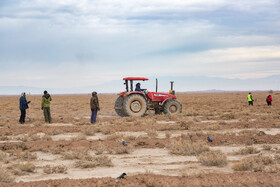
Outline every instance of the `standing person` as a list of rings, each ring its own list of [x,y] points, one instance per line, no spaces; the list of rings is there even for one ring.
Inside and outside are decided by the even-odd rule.
[[[97,92],[92,92],[92,96],[90,100],[90,107],[92,112],[91,117],[91,122],[92,124],[96,123],[97,112],[100,110],[99,103],[97,95]]]
[[[247,97],[249,105],[249,106],[252,105],[253,107],[253,101],[255,100],[253,100],[251,92],[250,91]]]
[[[42,109],[44,114],[45,122],[51,123],[52,119],[51,120],[50,107],[50,103],[52,100],[52,99],[49,93],[45,90],[44,93],[43,97],[42,95],[42,100],[41,109]]]
[[[26,96],[25,92],[24,91],[21,95],[19,102],[19,108],[21,112],[21,117],[20,115],[19,123],[24,124],[25,122],[26,113],[26,109],[30,108],[28,106],[28,104],[32,101],[28,101],[27,103]]]
[[[266,99],[268,107],[269,106],[273,105],[272,104],[272,96],[270,95],[268,95]]]

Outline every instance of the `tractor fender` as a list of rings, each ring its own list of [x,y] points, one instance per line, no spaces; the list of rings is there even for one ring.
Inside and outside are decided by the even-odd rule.
[[[167,98],[159,105],[163,106],[167,101],[172,100],[177,100],[174,98]]]
[[[145,99],[146,97],[147,96],[143,93],[138,91],[133,91],[131,92],[127,92],[122,95],[124,99],[130,95],[135,94],[139,94],[143,96]]]

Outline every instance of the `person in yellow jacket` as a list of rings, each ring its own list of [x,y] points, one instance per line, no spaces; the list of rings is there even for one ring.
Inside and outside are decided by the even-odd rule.
[[[250,91],[247,97],[249,105],[249,106],[252,105],[253,107],[253,101],[255,100],[253,100],[251,92]]]
[[[42,97],[42,102],[41,109],[42,109],[44,114],[45,122],[51,123],[52,119],[51,120],[50,107],[50,103],[52,100],[52,99],[49,93],[48,93],[45,89],[44,94]]]

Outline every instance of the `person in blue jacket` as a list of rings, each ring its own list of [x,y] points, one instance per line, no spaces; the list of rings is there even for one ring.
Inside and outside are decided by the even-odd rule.
[[[21,112],[21,115],[19,121],[22,125],[23,124],[25,123],[26,112],[26,109],[30,108],[28,106],[28,104],[32,101],[28,101],[28,103],[26,99],[26,94],[23,92],[21,95],[19,102],[19,108]]]
[[[140,82],[139,84],[138,82],[136,85],[135,91],[137,91],[141,92],[145,90],[147,89],[141,89],[140,85],[141,86]]]

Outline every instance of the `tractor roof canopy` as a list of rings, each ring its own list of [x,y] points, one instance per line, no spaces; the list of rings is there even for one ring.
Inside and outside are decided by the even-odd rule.
[[[143,80],[141,81],[149,80],[149,79],[142,77],[126,77],[122,79],[125,80]]]

